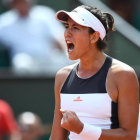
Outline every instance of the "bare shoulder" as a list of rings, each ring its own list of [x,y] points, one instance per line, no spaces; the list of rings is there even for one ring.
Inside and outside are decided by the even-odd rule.
[[[120,74],[131,75],[135,75],[135,73],[134,69],[130,66],[116,59],[113,59],[112,66],[111,67],[111,71],[115,74]]]
[[[72,69],[73,69],[76,64],[77,66],[77,63],[75,63],[75,64],[67,66],[59,70],[56,75],[55,82],[55,86],[59,87],[59,91],[60,90],[66,79],[70,73]]]
[[[127,83],[129,79],[130,80],[133,81],[138,82],[136,74],[133,68],[126,64],[118,60],[114,59],[113,60],[112,65],[110,69],[111,74],[115,79],[115,81],[120,83],[125,82]]]
[[[77,63],[75,63],[75,64],[64,67],[57,72],[56,77],[56,78],[60,78],[67,77],[71,71]]]

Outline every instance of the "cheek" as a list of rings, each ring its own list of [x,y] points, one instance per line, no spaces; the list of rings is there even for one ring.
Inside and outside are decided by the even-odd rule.
[[[81,35],[77,37],[76,40],[76,44],[79,48],[80,47],[85,50],[86,49],[87,51],[89,44],[89,38],[88,37],[84,35]]]

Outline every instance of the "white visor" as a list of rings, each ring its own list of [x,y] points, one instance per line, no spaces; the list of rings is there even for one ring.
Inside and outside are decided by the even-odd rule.
[[[98,18],[97,19],[94,15],[84,8],[80,7],[75,8],[73,11],[69,12],[65,11],[62,10],[57,12],[55,17],[56,17],[57,20],[64,23],[67,23],[68,17],[71,17],[74,21],[80,25],[88,27],[91,27],[94,31],[98,31],[100,33],[100,37],[102,41],[106,35],[106,31],[103,25]]]

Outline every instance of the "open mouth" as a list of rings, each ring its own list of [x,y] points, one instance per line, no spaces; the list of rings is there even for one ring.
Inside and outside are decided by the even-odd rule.
[[[69,53],[71,53],[74,49],[74,44],[72,42],[68,41],[67,40],[68,52]]]

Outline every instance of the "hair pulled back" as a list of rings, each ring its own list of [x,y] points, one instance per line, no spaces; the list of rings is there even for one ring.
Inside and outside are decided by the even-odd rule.
[[[108,34],[113,31],[115,31],[114,23],[114,19],[112,15],[106,12],[103,12],[95,7],[87,6],[88,5],[84,5],[80,6],[80,7],[84,8],[90,12],[96,17],[98,18],[103,25],[106,31],[106,35],[104,39],[102,41],[100,37],[97,43],[97,46],[99,50],[103,50],[103,49],[107,48],[107,41],[109,40],[108,38]],[[91,27],[89,30],[89,34],[90,32],[91,34],[95,32]]]

